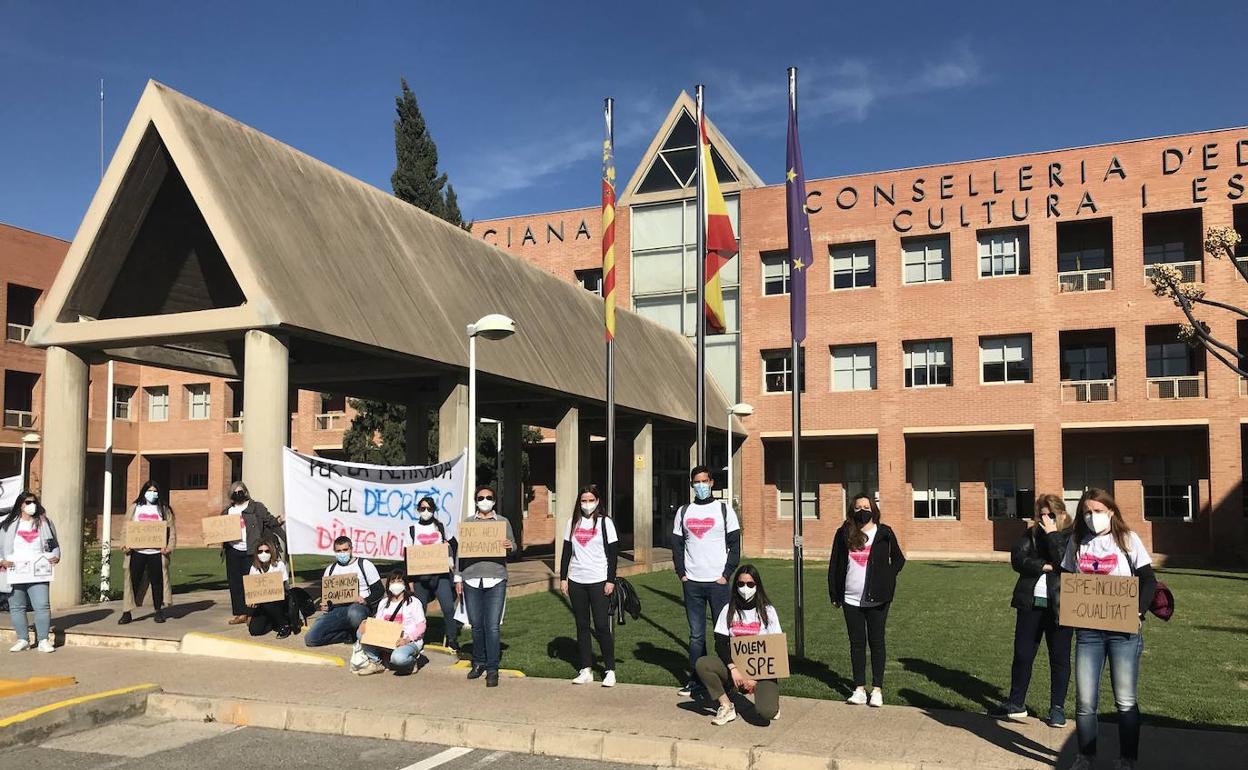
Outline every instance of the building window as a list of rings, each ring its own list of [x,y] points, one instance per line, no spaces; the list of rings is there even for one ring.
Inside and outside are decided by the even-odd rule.
[[[12,370],[4,370],[4,389],[3,400],[4,412],[3,427],[19,430],[29,430],[35,427],[34,398],[34,391],[39,379],[38,374]]]
[[[785,295],[789,293],[790,265],[789,253],[787,250],[777,251],[761,252],[760,257],[762,265],[763,285],[763,296]]]
[[[1112,494],[1114,489],[1113,467],[1111,458],[1107,456],[1089,455],[1068,456],[1063,459],[1063,498],[1069,514],[1073,517],[1077,515],[1077,506],[1084,492],[1091,488],[1104,489]]]
[[[802,515],[804,519],[818,518],[819,482],[818,472],[821,464],[808,461],[802,461]],[[777,487],[779,518],[793,518],[793,496],[792,461],[777,463],[776,489]]]
[[[1184,342],[1177,340],[1177,329],[1173,327],[1152,327],[1146,331],[1146,376],[1150,378],[1195,376],[1198,372],[1196,351]]]
[[[920,458],[913,461],[912,481],[914,516],[918,519],[954,519],[958,517],[959,509],[959,489],[957,465],[955,461],[948,459]]]
[[[188,409],[188,419],[195,420],[208,419],[210,415],[210,386],[206,384],[186,385]]]
[[[601,268],[591,268],[593,269],[575,270],[576,281],[584,288],[592,293],[602,296],[603,288],[603,272]]]
[[[904,387],[909,388],[936,387],[946,387],[952,384],[952,340],[909,341],[903,344],[904,356]]]
[[[1108,343],[1100,342],[1091,342],[1087,343],[1073,343],[1062,347],[1062,369],[1061,376],[1063,380],[1080,381],[1107,380],[1112,378]]]
[[[183,489],[207,489],[208,485],[208,473],[195,471],[186,473]]]
[[[1029,515],[1034,502],[1033,485],[1034,470],[1032,460],[1028,458],[1011,459],[998,457],[988,460],[987,477],[985,482],[987,518],[992,519],[1004,519],[1017,518],[1021,515]]]
[[[1144,263],[1147,276],[1149,266],[1162,263],[1174,265],[1184,282],[1196,282],[1203,279],[1202,271],[1203,235],[1201,209],[1150,214],[1143,216]]]
[[[694,118],[683,110],[636,190],[640,194],[679,190],[693,185],[697,163],[697,129]],[[737,178],[724,161],[716,147],[712,143],[711,150],[712,161],[718,182],[722,185],[736,182]]]
[[[1030,360],[1031,354],[1029,335],[1004,337],[980,337],[980,350],[982,383],[1023,383],[1030,382],[1031,368]]]
[[[1021,275],[1030,274],[1028,239],[1028,232],[1026,227],[1006,230],[982,231],[978,232],[978,247],[981,278]]]
[[[41,294],[40,290],[16,284],[8,284],[7,288],[6,321],[7,319],[6,340],[10,342],[21,343],[25,342],[32,328],[35,308]]]
[[[847,515],[852,496],[864,493],[872,495],[878,505],[879,499],[878,463],[874,461],[848,461],[844,463],[843,482],[843,502],[842,509],[843,515]]]
[[[119,420],[125,420],[127,421],[131,419],[131,406],[133,397],[137,388],[130,386],[118,385],[114,387],[113,410],[113,418]]]
[[[1105,219],[1080,222],[1060,222],[1057,226],[1057,239],[1059,292],[1108,290],[1113,288],[1112,219]]]
[[[902,239],[903,261],[903,283],[908,284],[917,284],[950,281],[950,257],[949,238],[946,234],[941,236],[909,238]]]
[[[160,422],[167,421],[169,416],[169,390],[167,386],[145,388],[148,405],[148,422]]]
[[[764,393],[780,393],[791,392],[791,385],[793,378],[790,349],[762,350],[764,381]],[[804,348],[799,353],[801,363],[800,386],[804,393],[805,388],[804,365]]]
[[[856,244],[830,247],[832,270],[832,288],[836,290],[871,287],[875,285],[875,248],[874,241]]]
[[[1144,515],[1146,519],[1171,519],[1192,520],[1198,509],[1198,487],[1194,464],[1190,457],[1175,455],[1149,456],[1144,458],[1143,479]]]
[[[876,346],[872,344],[856,346],[838,346],[832,348],[832,391],[874,390],[876,386]]]

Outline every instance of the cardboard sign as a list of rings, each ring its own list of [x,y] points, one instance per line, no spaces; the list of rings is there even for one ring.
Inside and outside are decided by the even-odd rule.
[[[1139,607],[1139,581],[1137,577],[1125,577],[1078,573],[1062,573],[1061,578],[1059,622],[1062,626],[1120,632],[1135,633],[1140,630]]]
[[[142,549],[163,549],[167,543],[167,524],[163,521],[128,521],[126,527],[125,546],[133,550]]]
[[[345,604],[354,603],[359,596],[359,579],[355,573],[325,576],[322,578],[321,595],[322,601],[335,604]]]
[[[443,574],[449,571],[449,546],[446,542],[427,545],[410,546],[406,547],[406,571],[408,575],[418,575]]]
[[[790,676],[786,634],[757,635],[734,637],[730,639],[730,649],[733,662],[741,673],[749,679],[782,679]]]
[[[52,582],[54,575],[54,566],[46,556],[41,556],[33,560],[25,561],[15,561],[11,567],[4,571],[10,584],[26,584],[38,582]]]
[[[506,551],[502,543],[506,538],[506,521],[465,521],[460,524],[458,540],[458,554],[461,559],[476,558],[491,558],[506,557]]]
[[[368,618],[365,623],[363,635],[361,639],[362,644],[391,649],[395,649],[403,633],[402,624],[377,618]]]
[[[243,580],[246,605],[255,605],[275,601],[281,601],[285,598],[284,583],[281,572],[271,571],[266,573],[244,576]]]
[[[204,543],[207,545],[237,541],[241,539],[241,517],[229,515],[206,516],[202,521]]]

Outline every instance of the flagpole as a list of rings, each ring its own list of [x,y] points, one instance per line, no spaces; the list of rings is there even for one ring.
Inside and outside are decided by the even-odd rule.
[[[704,160],[702,129],[704,118],[704,85],[696,85],[695,92],[697,131],[696,212],[697,221],[696,234],[696,278],[697,284],[695,318],[696,333],[696,461],[699,466],[706,463],[705,378],[705,338],[706,334],[705,309],[706,210]]]
[[[800,343],[796,335],[792,335],[791,354],[792,431],[793,487],[794,513],[793,517],[794,581],[795,612],[794,619],[795,653],[796,657],[804,657],[804,596],[803,573],[803,532],[801,466],[801,402],[802,362],[800,354]],[[789,106],[796,121],[797,105],[796,89],[797,69],[791,66],[788,70]]]
[[[614,515],[615,487],[616,416],[615,411],[615,351],[614,328],[607,328],[606,341],[606,390],[607,408],[606,495],[608,515]],[[614,99],[609,97],[604,100],[604,113],[606,133],[606,140],[613,154],[614,141],[613,120]],[[604,294],[614,291],[614,277],[604,274],[603,279]],[[609,242],[605,231],[602,236],[605,263],[608,249],[613,248],[614,241],[613,231]],[[614,274],[614,260],[612,257],[611,264],[603,266]],[[604,302],[614,302],[614,296],[604,296]],[[614,199],[608,201],[604,200],[604,208],[608,203],[614,208]],[[604,180],[613,185],[614,181],[610,179]],[[614,232],[613,211],[611,226]],[[636,543],[633,550],[636,557]]]

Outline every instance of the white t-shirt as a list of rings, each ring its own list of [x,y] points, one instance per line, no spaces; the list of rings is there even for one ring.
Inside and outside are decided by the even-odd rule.
[[[138,522],[163,521],[159,509],[156,505],[143,503],[136,506],[133,515],[132,520]],[[138,549],[138,553],[150,555],[160,553],[162,549]]]
[[[242,511],[246,508],[246,504],[232,506],[227,510],[228,515],[239,516],[241,539],[230,544],[235,550],[247,552],[247,530],[245,520],[241,518]]]
[[[428,523],[417,523],[413,525],[414,537],[413,545],[430,545],[442,542],[444,538],[442,533],[434,522],[432,521]],[[452,570],[454,565],[453,559],[448,551],[448,572]]]
[[[368,559],[356,558],[347,565],[340,565],[335,561],[326,567],[323,576],[340,575],[355,573],[358,579],[360,596],[364,598],[368,597],[372,585],[381,580],[378,570]]]
[[[874,540],[878,530],[878,526],[865,533],[867,539],[864,548],[860,550],[849,550],[847,556],[847,568],[845,580],[845,587],[844,604],[857,607],[864,606],[877,606],[878,603],[862,601],[862,596],[865,589],[865,584],[868,561],[872,550]]]
[[[714,582],[721,578],[727,562],[727,534],[740,530],[740,524],[734,510],[718,499],[703,503],[690,503],[685,510],[683,520],[677,513],[672,534],[685,537],[685,577],[694,582]]]
[[[280,572],[285,583],[289,583],[289,575],[286,566],[283,561],[278,560],[274,562],[270,562],[269,572]],[[259,574],[263,574],[254,563],[250,566],[249,574],[254,575]]]
[[[578,527],[573,531],[573,523],[570,519],[565,530],[565,541],[570,541],[572,546],[572,554],[568,572],[569,580],[581,584],[592,584],[605,582],[608,577],[608,562],[602,534],[605,528],[606,540],[610,543],[618,542],[617,532],[613,522],[609,517],[601,516],[595,524],[592,518],[576,517]]]
[[[744,609],[737,613],[730,628],[727,621],[729,607],[725,606],[721,611],[717,619],[714,629],[715,634],[732,637],[782,633],[779,618],[773,605],[766,608],[766,623],[760,623],[760,616],[757,609]]]
[[[1115,541],[1110,531],[1084,540],[1073,554],[1069,548],[1064,557],[1062,566],[1066,571],[1083,573],[1129,577],[1132,573],[1131,565],[1127,561],[1128,557],[1135,566],[1136,570],[1151,564],[1151,558],[1138,535],[1134,532],[1129,533],[1128,542],[1130,555],[1124,554]]]
[[[42,540],[39,530],[40,519],[34,517],[27,523],[18,518],[13,543],[13,550],[7,559],[15,563],[34,562],[45,557]],[[9,574],[9,580],[10,584],[26,584],[50,581],[50,577],[37,577],[29,578],[24,575],[19,578]]]
[[[396,599],[388,593],[378,607],[374,617],[378,619],[398,623],[403,626],[404,635],[414,640],[423,637],[426,617],[422,603],[414,598],[408,598],[405,605],[402,597]]]

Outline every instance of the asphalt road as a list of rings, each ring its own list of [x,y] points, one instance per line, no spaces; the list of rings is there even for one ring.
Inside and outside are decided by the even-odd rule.
[[[164,770],[237,770],[241,767],[353,770],[471,770],[488,767],[492,770],[636,770],[637,766],[555,758],[396,741],[321,735],[207,723],[168,721],[139,717],[29,746],[17,747],[4,752],[2,766],[27,770],[80,770],[108,768],[160,768]]]

